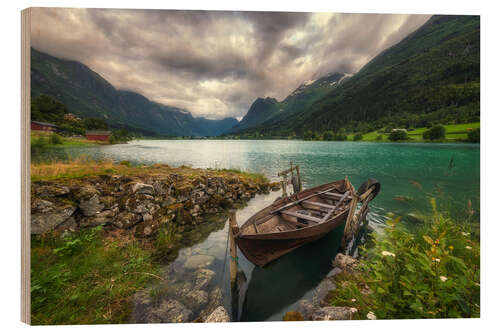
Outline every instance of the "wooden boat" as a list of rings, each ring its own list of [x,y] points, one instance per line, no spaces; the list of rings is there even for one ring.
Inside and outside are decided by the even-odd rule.
[[[248,260],[261,267],[298,248],[303,245],[321,238],[334,229],[344,224],[350,212],[353,196],[358,197],[350,183],[347,179],[324,184],[280,199],[271,205],[258,212],[246,221],[241,227],[233,228],[233,236],[236,243]],[[380,186],[378,182],[371,184],[364,183],[360,188],[364,193],[370,186],[370,200],[378,193]]]

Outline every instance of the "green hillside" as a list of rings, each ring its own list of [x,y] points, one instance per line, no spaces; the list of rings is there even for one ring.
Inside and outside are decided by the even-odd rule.
[[[312,103],[309,107],[305,107],[285,119],[271,119],[254,128],[245,131],[247,135],[254,133],[265,136],[282,135],[295,135],[300,136],[307,130],[322,132],[330,130],[335,132],[344,131],[351,133],[366,133],[385,127],[409,128],[428,127],[437,123],[448,124],[474,122],[479,121],[480,111],[479,103],[480,97],[480,20],[478,16],[433,16],[428,22],[397,44],[379,54],[367,64],[356,74]]]
[[[109,82],[83,64],[78,62],[60,59],[32,49],[31,54],[31,96],[35,97],[41,94],[51,95],[64,104],[70,112],[82,117],[95,117],[104,119],[112,126],[117,127],[141,129],[161,135],[182,136],[214,136],[219,135],[236,124],[237,120],[233,118],[228,118],[221,120],[211,120],[203,118],[195,118],[187,111],[177,108],[156,103],[137,93],[115,89]]]

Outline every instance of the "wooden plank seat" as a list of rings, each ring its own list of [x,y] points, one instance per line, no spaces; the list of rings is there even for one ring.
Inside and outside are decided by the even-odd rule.
[[[290,211],[280,211],[281,214],[295,217],[299,218],[312,222],[317,223],[321,223],[323,220],[320,218],[315,217],[308,215],[296,212]]]
[[[329,192],[325,192],[320,194],[320,197],[323,197],[331,199],[338,199],[342,198],[344,194],[341,194]],[[351,195],[347,196],[347,199],[352,199]]]
[[[331,209],[334,209],[335,207],[335,206],[328,204],[312,201],[307,200],[302,203],[313,205],[320,207]]]

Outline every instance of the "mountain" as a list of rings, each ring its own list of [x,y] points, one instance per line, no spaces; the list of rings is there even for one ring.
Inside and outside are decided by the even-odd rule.
[[[341,81],[347,77],[344,73],[331,73],[316,80],[311,80],[302,84],[281,102],[269,97],[265,98],[257,98],[254,102],[245,116],[237,125],[230,129],[227,133],[235,133],[256,127],[263,124],[269,124],[281,121],[310,106],[317,100],[323,97],[329,92],[333,90]]]
[[[423,127],[433,123],[462,123],[472,121],[479,121],[480,71],[480,16],[433,16],[425,24],[398,43],[377,55],[357,73],[348,79],[343,80],[335,87],[306,107],[298,108],[296,112],[287,117],[274,117],[245,132],[267,135],[302,133],[307,130],[320,131],[345,129],[352,132],[366,132],[388,126]],[[292,98],[292,94],[284,100]]]
[[[31,48],[31,96],[34,97],[41,94],[51,95],[64,103],[68,111],[82,117],[93,117],[104,118],[111,127],[121,127],[141,129],[145,132],[171,136],[214,136],[219,135],[237,124],[237,120],[233,118],[228,118],[220,120],[212,120],[201,117],[193,117],[190,112],[182,109],[153,102],[142,95],[134,92],[117,89],[98,74],[83,64],[76,61],[60,59],[38,51]]]

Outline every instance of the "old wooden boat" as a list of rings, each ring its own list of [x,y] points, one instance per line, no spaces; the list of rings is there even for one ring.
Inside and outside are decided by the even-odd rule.
[[[233,228],[233,236],[236,243],[248,260],[261,267],[303,245],[321,238],[334,229],[345,223],[352,207],[357,203],[351,204],[353,197],[356,199],[370,188],[370,200],[378,193],[380,186],[378,182],[369,182],[362,185],[357,193],[347,179],[325,184],[296,193],[278,200],[274,203],[258,212],[250,218],[241,226]]]

